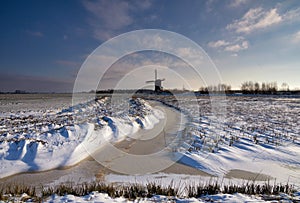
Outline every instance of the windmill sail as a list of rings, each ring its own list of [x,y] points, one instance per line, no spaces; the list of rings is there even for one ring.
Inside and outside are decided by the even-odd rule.
[[[154,86],[155,92],[159,92],[163,90],[162,83],[162,81],[166,80],[164,79],[158,79],[157,76],[157,71],[155,68],[155,75],[154,80],[150,80],[145,82],[148,83],[154,83]]]

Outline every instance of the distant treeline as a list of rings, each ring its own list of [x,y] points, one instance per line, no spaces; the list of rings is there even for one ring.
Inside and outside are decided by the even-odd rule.
[[[300,92],[295,90],[293,91],[289,90],[289,85],[286,83],[282,83],[280,88],[278,87],[277,82],[264,82],[260,83],[251,81],[246,81],[241,84],[241,88],[238,90],[232,90],[230,85],[224,84],[220,84],[213,86],[201,87],[199,88],[199,92],[203,94],[214,93],[219,93],[224,92],[227,94],[233,93],[252,94],[287,94],[298,93]]]
[[[203,94],[216,93],[237,94],[235,93],[246,94],[300,94],[300,90],[290,90],[288,84],[284,82],[279,88],[276,82],[264,82],[260,83],[251,81],[246,81],[241,84],[240,89],[236,90],[232,90],[230,85],[226,84],[222,84],[206,86],[200,87],[198,91],[193,91],[193,92]],[[184,89],[165,89],[159,92],[155,92],[154,90],[146,89],[109,89],[105,90],[96,90],[98,91],[92,90],[88,93],[107,94],[119,93],[122,94],[126,93],[129,94],[176,94],[188,92],[192,92],[188,90]],[[27,92],[23,90],[16,90],[13,92],[0,92],[0,94],[34,94],[39,92]],[[53,93],[55,92],[50,92]]]
[[[0,94],[25,94],[29,93],[24,90],[16,90],[12,92],[1,92],[0,90]]]

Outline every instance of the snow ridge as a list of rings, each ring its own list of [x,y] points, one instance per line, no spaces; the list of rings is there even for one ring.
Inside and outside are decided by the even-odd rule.
[[[164,117],[163,112],[157,109],[152,108],[147,102],[139,98],[133,99],[128,99],[126,104],[111,102],[111,98],[107,97],[93,100],[64,109],[56,113],[52,111],[44,111],[44,113],[37,113],[30,110],[26,113],[4,113],[1,115],[0,140],[0,178],[26,171],[42,171],[64,166],[71,166],[79,162],[108,142],[112,143],[123,140],[129,135],[137,131],[141,128],[150,129]]]

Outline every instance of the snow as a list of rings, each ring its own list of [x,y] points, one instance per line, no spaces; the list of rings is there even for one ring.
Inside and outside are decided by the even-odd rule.
[[[133,175],[128,175],[110,174],[105,177],[105,182],[109,183],[113,185],[123,183],[121,184],[129,185],[136,184],[145,186],[150,183],[154,183],[163,187],[167,187],[171,185],[173,188],[177,188],[180,192],[180,196],[187,196],[186,190],[186,186],[192,186],[212,184],[217,183],[220,187],[232,185],[244,185],[248,183],[254,183],[258,184],[263,185],[268,181],[258,181],[246,180],[234,178],[225,178],[206,176],[192,175],[186,174],[182,174],[164,173],[160,172],[155,174]],[[274,180],[270,180],[269,183],[271,186],[279,183]]]
[[[300,98],[258,97],[253,97],[227,97],[225,102],[222,97],[219,102],[225,105],[224,119],[216,119],[211,108],[211,102],[209,97],[200,97],[196,99],[187,97],[178,97],[176,102],[171,98],[161,98],[165,103],[173,105],[189,116],[190,120],[187,130],[188,139],[183,144],[188,151],[177,151],[176,156],[181,157],[180,162],[187,165],[197,168],[219,178],[224,178],[232,170],[241,170],[247,172],[253,172],[264,175],[278,182],[295,184],[300,187],[300,121],[299,117],[300,107]],[[218,98],[216,96],[212,99],[216,102]]]
[[[226,118],[217,123],[214,117],[209,97],[192,98],[188,95],[177,98],[179,102],[165,96],[160,98],[165,103],[177,107],[190,118],[186,129],[187,139],[182,143],[182,147],[174,155],[182,163],[196,168],[220,179],[229,178],[250,179],[246,176],[235,172],[235,176],[227,177],[232,170],[257,173],[278,183],[290,183],[300,187],[300,121],[299,117],[300,107],[300,98],[262,97],[227,97],[226,114]],[[79,162],[108,142],[116,142],[131,136],[141,128],[150,129],[163,118],[163,111],[155,109],[142,99],[128,100],[129,108],[125,108],[117,102],[111,103],[109,97],[104,97],[95,102],[88,102],[69,107],[56,105],[52,108],[39,108],[35,108],[28,102],[23,101],[19,103],[3,102],[0,115],[0,172],[0,178],[26,171],[41,171],[63,166],[71,166]],[[18,110],[10,110],[9,105],[15,106],[19,105]],[[24,103],[26,108],[20,110]],[[126,177],[122,177],[125,183]]]
[[[60,111],[51,111],[51,113],[47,110],[35,112],[31,110],[28,112],[7,112],[1,114],[1,125],[0,130],[1,134],[0,149],[0,178],[27,171],[41,171],[61,167],[74,165],[87,157],[101,147],[106,143],[114,143],[122,140],[133,133],[137,132],[141,128],[150,129],[164,117],[163,113],[158,109],[153,108],[141,99],[128,99],[129,109],[125,110],[115,105],[111,108],[109,98],[105,97],[96,101],[91,101],[67,108]]]
[[[138,183],[144,185],[150,182],[155,182],[165,186],[172,184],[176,186],[215,181],[225,184],[242,184],[250,180],[244,173],[252,172],[264,176],[265,180],[253,178],[253,181],[263,183],[268,179],[273,183],[293,184],[298,190],[300,186],[300,121],[299,117],[300,107],[300,98],[259,97],[227,97],[226,119],[216,122],[211,107],[209,97],[190,98],[189,94],[178,98],[180,102],[177,103],[167,97],[162,97],[163,102],[175,106],[190,118],[185,131],[189,139],[184,140],[181,148],[174,153],[175,159],[184,164],[196,168],[214,176],[195,176],[183,174],[169,174],[163,173],[134,176],[110,174],[105,177],[106,183]],[[64,166],[72,166],[84,159],[107,143],[114,143],[125,139],[141,129],[151,129],[165,117],[163,111],[153,108],[144,100],[140,99],[128,100],[129,109],[116,102],[112,104],[108,97],[104,97],[98,100],[82,103],[72,106],[66,106],[64,102],[55,103],[55,99],[45,105],[31,100],[14,101],[10,100],[1,100],[0,117],[0,178],[27,171],[42,171]],[[158,202],[175,200],[179,202],[206,202],[210,200],[220,202],[263,202],[259,196],[248,196],[240,194],[219,194],[196,198],[183,199],[163,196],[139,199],[142,202]],[[60,196],[54,195],[46,200],[48,202],[84,202],[88,201],[101,202],[131,202],[123,198],[114,199],[103,193],[94,192],[84,197],[77,197],[72,195]],[[245,172],[241,175],[235,171],[235,176],[229,177],[228,174],[233,170],[239,170]]]
[[[105,203],[120,202],[128,202],[126,203],[135,202],[140,202],[144,203],[151,202],[193,202],[197,203],[214,202],[240,203],[253,202],[275,202],[273,201],[264,201],[261,197],[257,196],[249,196],[237,193],[235,194],[226,194],[208,195],[198,198],[187,198],[169,197],[161,195],[156,195],[150,198],[140,198],[133,201],[128,200],[122,197],[116,198],[112,198],[108,196],[108,195],[104,193],[93,192],[90,194],[82,197],[78,197],[71,195],[60,196],[54,195],[46,200],[45,202],[74,202],[101,202]],[[288,199],[283,202],[291,202],[293,201]]]
[[[178,197],[159,195],[155,195],[151,197],[143,198],[138,197],[137,199],[133,200],[129,200],[123,197],[113,198],[109,196],[109,195],[105,193],[100,193],[95,191],[83,196],[76,196],[68,194],[61,196],[54,194],[50,197],[43,200],[43,202],[48,203],[76,202],[80,203],[82,202],[86,202],[119,203],[130,203],[139,202],[143,203],[158,202],[176,202],[180,203],[189,202],[201,203],[210,202],[220,202],[231,203],[266,202],[272,203],[275,202],[279,202],[276,200],[269,200],[264,201],[263,196],[253,195],[246,195],[238,193],[232,194],[222,194],[222,193],[214,195],[205,195],[201,197],[193,198],[182,197],[182,198]],[[294,193],[292,197],[288,195],[284,194],[280,194],[281,202],[290,203],[299,201],[300,197],[299,193]],[[21,197],[17,197],[11,196],[7,202],[22,202],[20,199],[25,198],[29,200],[26,202],[32,202],[27,194],[24,193]]]

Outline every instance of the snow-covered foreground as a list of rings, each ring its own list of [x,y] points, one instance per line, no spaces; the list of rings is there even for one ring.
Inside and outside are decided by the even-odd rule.
[[[198,203],[213,202],[223,202],[232,203],[261,202],[275,202],[273,201],[264,201],[261,197],[257,196],[249,196],[237,193],[232,195],[230,194],[207,195],[200,198],[184,198],[168,197],[160,195],[157,195],[150,198],[142,198],[132,201],[126,199],[122,197],[118,198],[110,198],[107,194],[95,192],[93,192],[90,194],[82,197],[78,197],[71,195],[60,196],[54,195],[50,198],[49,198],[44,202],[102,202],[108,203],[117,202],[122,202],[126,203],[135,202],[141,202],[145,203],[150,202],[192,202]],[[293,200],[297,201],[300,200],[300,194],[295,194],[299,196],[293,197]],[[288,199],[291,197],[286,197],[286,200],[280,202],[294,202]],[[285,196],[287,195],[283,195],[283,197]]]
[[[159,99],[166,103],[177,107],[191,119],[184,132],[183,147],[174,149],[174,156],[182,163],[198,169],[219,178],[230,178],[258,180],[265,180],[270,179],[279,183],[290,183],[300,187],[300,102],[300,98],[266,97],[256,97],[232,96],[226,98],[226,106],[225,119],[217,123],[211,109],[211,101],[209,97],[201,96],[197,98],[186,95],[175,98],[164,96],[153,98]],[[65,166],[71,166],[81,161],[91,153],[102,146],[106,141],[117,142],[132,134],[141,128],[149,129],[163,117],[162,112],[157,109],[153,109],[148,103],[141,99],[128,100],[128,109],[116,102],[112,103],[109,97],[67,108],[35,108],[26,102],[28,109],[10,110],[7,106],[20,104],[8,104],[0,109],[0,134],[0,178],[24,171],[40,171]],[[129,182],[125,176],[117,181]],[[132,175],[128,178],[136,179]]]
[[[166,103],[176,106],[190,116],[191,123],[186,130],[189,140],[185,145],[188,145],[189,151],[178,151],[176,156],[182,156],[179,162],[199,169],[217,177],[233,177],[247,179],[255,179],[259,177],[247,175],[247,171],[266,175],[264,179],[272,179],[282,183],[292,183],[300,186],[300,98],[262,97],[227,97],[225,102],[222,97],[220,103],[225,106],[225,120],[216,120],[211,107],[211,102],[209,97],[202,96],[195,99],[195,97],[183,96],[176,99],[175,101],[173,97],[164,97],[160,98]],[[214,100],[219,99],[215,95]]]
[[[105,182],[115,184],[139,184],[143,185],[153,182],[163,186],[174,185],[174,186],[204,184],[215,180],[218,184],[229,185],[233,184],[242,185],[252,180],[262,185],[270,178],[270,184],[292,184],[299,192],[300,184],[300,98],[262,97],[227,97],[226,114],[226,119],[217,123],[212,111],[209,97],[201,96],[196,99],[186,95],[178,98],[164,96],[159,99],[168,104],[177,107],[190,118],[189,123],[183,133],[185,139],[181,140],[182,147],[173,148],[173,155],[178,158],[180,162],[205,172],[214,176],[195,176],[183,174],[169,174],[165,173],[145,174],[132,176],[111,174],[105,176]],[[85,103],[70,107],[56,105],[59,107],[36,108],[27,102],[23,110],[21,104],[8,104],[0,109],[0,178],[24,171],[38,171],[73,165],[86,158],[89,154],[102,147],[107,141],[112,142],[120,141],[136,132],[141,128],[150,129],[164,117],[163,113],[157,109],[152,108],[144,99],[128,99],[128,109],[120,104],[111,102],[107,96],[98,100]],[[188,202],[205,202],[209,201],[222,202],[263,202],[259,196],[248,196],[240,194],[219,194],[193,198],[181,199],[177,197],[155,196],[150,198],[138,199],[142,202],[162,202],[167,201]],[[103,193],[94,192],[82,197],[76,197],[72,195],[60,196],[54,195],[48,198],[47,202],[129,202],[123,198],[114,199]],[[18,110],[10,110],[10,105],[19,105]],[[297,201],[300,195],[296,192]]]
[[[141,99],[128,99],[127,108],[114,102],[113,105],[108,97],[95,100],[60,110],[54,109],[24,109],[21,111],[5,111],[0,113],[0,178],[22,172],[47,170],[59,167],[67,166],[71,166],[79,162],[98,149],[107,142],[113,143],[121,140],[137,131],[141,128],[150,129],[164,117],[163,113],[157,109],[153,109],[148,103]]]

